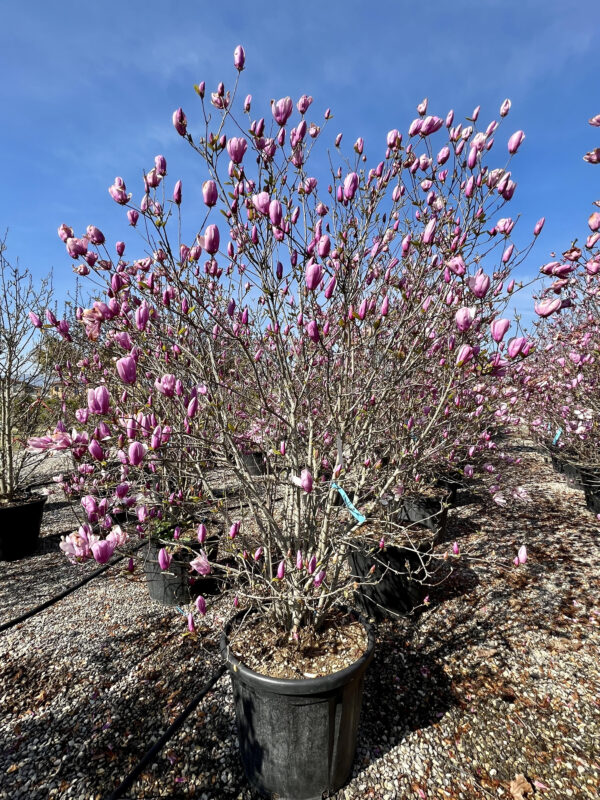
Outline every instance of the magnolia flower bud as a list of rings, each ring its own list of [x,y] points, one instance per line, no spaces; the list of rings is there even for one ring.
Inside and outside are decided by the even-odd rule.
[[[198,613],[205,617],[206,614],[206,602],[202,595],[199,595],[196,599],[195,603]]]
[[[510,154],[515,154],[518,150],[521,144],[525,137],[523,130],[518,130],[511,136],[508,142],[508,150]]]
[[[457,356],[456,363],[458,367],[462,366],[472,360],[474,355],[474,351],[473,347],[467,344],[463,344],[459,349]]]
[[[212,224],[207,227],[204,238],[204,248],[211,256],[218,252],[220,240],[219,230],[216,224]]]
[[[359,182],[359,177],[357,173],[351,171],[346,177],[344,181],[343,192],[345,199],[349,200],[353,199],[355,195],[358,188]]]
[[[168,569],[172,560],[172,557],[164,547],[159,550],[158,557],[158,563],[160,567],[163,571]]]
[[[173,114],[172,119],[174,127],[179,135],[184,136],[186,135],[187,125],[187,120],[186,116],[181,107],[174,111]]]
[[[238,71],[242,71],[244,69],[245,61],[245,53],[244,49],[242,45],[238,45],[234,51],[234,66]]]
[[[128,449],[128,459],[129,463],[133,466],[139,466],[143,460],[145,456],[146,452],[146,446],[140,442],[135,441],[131,443]]]
[[[312,291],[317,288],[321,281],[323,273],[322,266],[311,258],[307,263],[305,271],[305,279],[307,288]]]

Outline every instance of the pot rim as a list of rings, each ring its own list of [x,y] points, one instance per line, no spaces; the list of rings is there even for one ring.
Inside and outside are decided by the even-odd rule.
[[[324,694],[329,693],[348,683],[366,670],[374,655],[375,639],[374,628],[363,615],[353,609],[342,606],[334,606],[340,609],[354,613],[363,626],[367,634],[367,646],[365,651],[359,659],[347,667],[332,674],[313,678],[290,679],[286,678],[278,678],[260,674],[243,664],[231,651],[229,646],[228,635],[233,623],[240,618],[250,613],[255,613],[259,610],[255,608],[240,611],[227,622],[220,638],[220,650],[223,658],[232,676],[235,675],[254,688],[266,690],[274,694],[295,696]]]
[[[48,495],[40,492],[32,492],[24,490],[24,492],[12,499],[8,499],[0,501],[0,509],[5,508],[12,508],[40,503],[45,504],[48,499]]]

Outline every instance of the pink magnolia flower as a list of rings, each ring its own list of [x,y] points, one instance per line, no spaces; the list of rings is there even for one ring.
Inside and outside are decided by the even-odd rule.
[[[492,322],[490,326],[493,340],[497,343],[500,343],[503,339],[509,328],[511,324],[510,320],[506,319],[499,319]]]
[[[122,178],[116,176],[114,183],[109,187],[108,191],[115,202],[121,205],[127,204],[131,198],[131,194],[127,194],[125,184]]]
[[[205,576],[211,573],[211,567],[206,553],[203,549],[198,556],[190,562],[190,567],[195,570],[200,574]]]
[[[509,341],[507,351],[509,358],[516,358],[517,355],[522,352],[523,348],[527,341],[526,337],[515,337]]]
[[[157,390],[163,395],[167,397],[173,397],[175,393],[176,378],[174,374],[164,374],[160,379],[156,378],[154,385]]]
[[[232,161],[236,164],[240,164],[247,150],[248,143],[244,137],[231,137],[227,143],[227,151]]]
[[[111,530],[106,539],[114,544],[115,548],[123,546],[127,541],[129,537],[127,532],[122,529],[118,524],[117,526],[113,526]]]
[[[293,112],[293,104],[291,99],[289,96],[276,101],[272,101],[271,108],[273,116],[279,126],[284,126]]]
[[[521,546],[518,552],[517,559],[518,563],[521,564],[525,564],[527,560],[528,556],[526,546],[524,545],[522,546]]]
[[[198,527],[197,534],[198,543],[202,544],[206,541],[207,535],[207,529],[204,523],[200,523]]]
[[[311,104],[312,104],[313,100],[312,96],[308,96],[305,94],[300,97],[297,103],[297,108],[300,114],[305,114]]]
[[[146,446],[142,443],[136,441],[131,443],[128,449],[128,457],[129,463],[133,466],[139,466],[142,462],[146,454],[147,450]]]
[[[308,469],[303,469],[301,473],[300,477],[296,476],[292,477],[292,482],[297,486],[303,489],[307,493],[311,493],[313,488],[313,479],[312,475]]]
[[[455,317],[455,321],[459,331],[464,332],[468,330],[472,325],[475,317],[476,309],[472,307],[463,307],[457,310]]]
[[[280,580],[284,579],[286,567],[285,566],[285,560],[281,560],[281,561],[278,566],[277,573],[277,578]]]
[[[270,205],[271,199],[268,192],[264,191],[259,193],[252,196],[252,203],[254,207],[257,211],[265,216],[269,214]]]
[[[102,447],[96,439],[92,439],[88,446],[88,452],[95,460],[102,461],[104,457],[104,452]]]
[[[85,561],[92,557],[91,545],[98,540],[97,536],[92,535],[88,525],[84,525],[79,527],[78,531],[71,534],[66,537],[62,537],[59,547],[69,559],[73,563]]]
[[[117,372],[124,384],[134,384],[136,380],[136,360],[131,356],[126,356],[117,360],[116,365]]]
[[[163,571],[168,569],[172,561],[172,557],[164,547],[159,550],[158,557],[158,563],[160,567]]]
[[[92,414],[103,415],[108,413],[110,398],[108,390],[104,384],[94,389],[90,389],[87,396],[88,402],[88,409]]]
[[[481,270],[479,270],[475,276],[468,279],[467,283],[472,293],[477,297],[481,299],[486,295],[490,286],[490,277]]]
[[[234,66],[238,71],[242,71],[244,69],[245,61],[245,53],[244,49],[242,45],[238,45],[234,51]]]
[[[518,130],[509,138],[508,145],[508,150],[511,155],[517,152],[521,144],[525,138],[525,134],[522,130]]]
[[[219,248],[220,238],[219,230],[216,224],[211,224],[206,229],[204,237],[204,248],[211,256],[217,253]]]
[[[218,193],[216,184],[213,180],[209,180],[204,182],[202,189],[203,199],[205,204],[210,207],[214,206],[217,202],[218,198]]]
[[[465,274],[466,270],[466,266],[461,256],[455,256],[448,261],[447,264],[449,270],[460,277]]]
[[[583,156],[583,160],[589,163],[596,164],[600,164],[600,148],[597,148],[588,152]]]
[[[91,549],[93,556],[97,563],[101,564],[105,564],[109,561],[113,554],[116,546],[115,542],[108,539],[100,540],[91,545]]]
[[[315,576],[314,580],[314,584],[315,588],[319,588],[321,585],[326,575],[325,570],[320,570]]]
[[[562,302],[560,298],[547,298],[539,302],[534,304],[535,313],[542,317],[547,317],[561,309],[562,305]]]
[[[355,172],[350,172],[346,177],[344,181],[343,191],[343,195],[347,200],[351,200],[355,195],[358,188],[359,182],[359,175]]]
[[[322,266],[312,258],[306,263],[305,278],[307,288],[312,291],[318,287],[321,281],[323,274]]]
[[[172,121],[175,128],[178,134],[185,137],[187,130],[187,120],[186,116],[181,107],[173,112]]]
[[[458,367],[462,366],[472,360],[474,356],[474,351],[473,347],[467,344],[463,344],[459,349],[457,356],[456,363]]]
[[[422,237],[422,242],[425,244],[429,244],[433,242],[435,236],[435,232],[437,223],[436,217],[433,217],[428,223],[425,228]]]

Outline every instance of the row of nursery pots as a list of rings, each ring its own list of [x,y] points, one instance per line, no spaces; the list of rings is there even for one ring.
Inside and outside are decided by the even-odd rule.
[[[569,480],[584,491],[587,508],[594,514],[600,514],[600,469],[597,465],[593,466],[581,463],[577,455],[568,452],[553,445],[547,445],[551,461],[556,471],[564,475]]]

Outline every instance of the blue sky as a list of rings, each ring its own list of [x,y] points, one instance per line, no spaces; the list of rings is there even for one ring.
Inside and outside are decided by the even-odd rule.
[[[526,238],[539,216],[546,216],[547,224],[521,274],[534,275],[553,249],[563,250],[574,237],[584,238],[592,201],[599,197],[600,168],[583,163],[582,154],[600,144],[600,131],[589,126],[586,120],[600,112],[600,27],[597,23],[597,0],[459,0],[422,3],[339,0],[263,4],[234,2],[207,3],[200,0],[107,0],[93,4],[72,0],[3,2],[0,36],[0,84],[2,176],[0,183],[0,231],[9,230],[8,255],[41,276],[52,268],[59,297],[74,285],[70,262],[55,230],[64,221],[82,235],[90,222],[102,228],[112,240],[129,236],[122,209],[112,202],[106,188],[121,174],[136,197],[140,194],[142,169],[149,170],[157,153],[166,155],[172,182],[181,176],[185,187],[199,187],[207,175],[171,125],[172,110],[182,105],[191,121],[200,116],[193,84],[205,79],[208,89],[233,82],[232,53],[239,42],[246,48],[247,68],[242,76],[242,97],[249,91],[266,114],[270,98],[311,94],[316,120],[328,105],[336,115],[328,135],[343,131],[347,147],[361,134],[373,166],[379,160],[386,131],[396,126],[405,133],[422,98],[429,97],[429,112],[444,116],[450,107],[461,120],[480,104],[482,124],[497,117],[501,100],[510,96],[513,105],[497,146],[505,153],[505,141],[514,130],[523,129],[527,137],[511,167],[519,188],[509,206]]]

